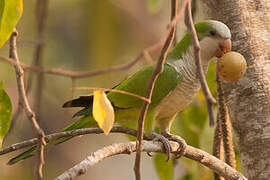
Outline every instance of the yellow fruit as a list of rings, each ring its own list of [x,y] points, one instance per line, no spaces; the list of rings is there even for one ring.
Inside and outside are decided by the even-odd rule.
[[[226,81],[233,82],[237,81],[242,77],[243,77],[246,71],[247,66],[245,58],[239,53],[231,51],[223,55],[217,62],[217,71],[219,75],[222,79]]]

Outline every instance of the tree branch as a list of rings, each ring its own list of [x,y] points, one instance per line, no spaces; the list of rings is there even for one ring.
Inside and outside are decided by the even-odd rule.
[[[204,95],[206,99],[208,112],[209,116],[210,124],[210,126],[213,126],[215,123],[214,112],[213,114],[212,104],[216,104],[216,101],[212,95],[207,84],[204,73],[203,72],[200,53],[200,46],[199,42],[195,29],[192,18],[191,6],[190,1],[186,7],[185,16],[185,23],[191,36],[192,41],[194,48],[194,53],[196,61],[197,71],[201,84]]]
[[[101,129],[97,127],[98,128],[87,128],[79,129],[68,131],[55,133],[47,135],[45,137],[46,142],[57,140],[57,139],[67,137],[72,137],[89,134],[101,134],[105,133]],[[38,138],[34,138],[32,139],[23,141],[23,142],[16,143],[9,146],[1,149],[0,151],[0,155],[3,155],[17,150],[35,145],[39,142]],[[110,132],[111,133],[122,133],[134,136],[135,138],[137,135],[137,131],[132,129],[120,126],[114,126]],[[151,139],[145,136],[144,137],[145,140],[149,140]]]
[[[191,159],[195,160],[203,164],[226,178],[231,179],[246,180],[243,176],[235,170],[220,160],[203,151],[199,149],[194,148],[187,145],[184,156]],[[76,169],[73,174],[74,175],[68,177],[70,180],[81,174],[86,172],[89,167],[96,164],[107,157],[113,156],[119,154],[131,153],[136,151],[136,147],[135,142],[129,142],[127,143],[121,143],[102,148],[91,155],[92,157],[88,158],[81,163],[77,165],[72,169]],[[84,135],[89,134],[103,134],[103,131],[99,128],[84,128],[65,132],[61,132],[48,135],[44,138],[47,142],[56,140],[60,138],[67,137],[72,137]],[[0,156],[23,148],[28,147],[35,145],[39,142],[38,137],[18,143],[14,144],[8,147],[4,148],[0,151]],[[150,152],[163,152],[163,148],[161,144],[156,142],[148,141],[144,141],[143,146],[143,151]],[[137,131],[135,130],[120,126],[116,126],[112,128],[111,133],[123,133],[128,134],[133,136],[137,136]],[[172,147],[172,153],[177,153],[178,148],[178,144],[174,142],[170,142]],[[71,169],[66,171],[64,176],[59,176],[58,179],[60,180],[67,178],[67,174]],[[150,140],[146,135],[143,139]],[[87,159],[91,159],[93,160],[89,161]],[[81,167],[84,170],[80,170]],[[93,157],[98,159],[94,159],[94,161]]]
[[[133,66],[134,65],[141,59],[145,56],[145,52],[150,52],[154,51],[158,49],[162,46],[163,42],[163,40],[161,40],[161,41],[147,48],[140,53],[136,58],[131,61],[127,63],[113,66],[97,70],[89,71],[76,72],[74,71],[65,70],[57,68],[48,68],[37,66],[30,66],[22,63],[21,65],[24,70],[26,71],[30,71],[44,73],[52,74],[67,77],[69,77],[73,79],[84,78],[90,77],[98,75],[105,73],[116,71],[125,70]],[[0,57],[0,60],[12,65],[14,65],[17,63],[9,59],[4,57]]]
[[[129,154],[136,151],[136,142],[128,142],[124,143],[119,143],[108,146],[96,151],[89,156],[78,164],[66,171],[54,180],[71,180],[80,175],[85,174],[89,167],[93,166],[100,162],[106,158],[120,154]],[[215,157],[201,150],[188,145],[187,145],[184,156],[188,158],[196,161],[211,169],[219,174],[223,176],[228,180],[248,180],[243,175],[231,167]],[[146,152],[163,152],[163,145],[159,142],[147,141],[143,141],[142,150]],[[170,142],[172,149],[172,153],[177,153],[178,148],[179,144],[175,142]]]
[[[42,58],[41,60],[44,44],[44,38],[43,36],[45,20],[47,15],[48,5],[48,0],[38,0],[37,3],[36,9],[36,13],[38,28],[37,26],[38,32],[38,41],[34,43],[36,47],[35,52],[34,58],[31,65],[35,66],[40,67],[40,66],[42,62]],[[43,83],[43,74],[39,73],[37,82],[38,82],[36,93],[36,97],[35,99],[36,103],[34,103],[36,108],[36,110],[40,111],[40,107],[36,107],[36,105],[40,106],[41,93],[43,89],[42,87]],[[22,104],[18,101],[16,108],[14,111],[11,125],[9,131],[10,132],[12,131],[15,123],[20,116],[22,111],[21,105],[19,104]],[[26,85],[26,95],[27,97],[31,89],[34,76],[30,72]],[[36,113],[39,114],[39,112]]]
[[[32,62],[32,66],[36,66],[42,68],[41,63],[42,65],[42,57],[43,51],[45,44],[44,37],[44,33],[45,21],[47,17],[48,9],[48,0],[37,0],[36,5],[36,16],[37,34],[37,39],[38,39],[36,43],[34,43],[35,47],[34,56]],[[30,90],[32,86],[33,76],[31,72],[29,75],[29,77],[27,83],[26,93],[28,93]],[[39,77],[41,74],[40,72]],[[40,77],[37,78],[40,79]]]
[[[105,68],[97,70],[90,71],[74,72],[76,71],[65,70],[58,68],[50,68],[42,67],[38,66],[28,65],[21,63],[20,64],[24,71],[29,71],[42,73],[46,73],[60,76],[67,77],[74,79],[91,77],[94,76],[115,71],[125,70],[131,67],[136,64],[139,60],[145,57],[147,53],[154,51],[160,48],[164,44],[165,38],[163,38],[163,39],[156,43],[143,50],[136,58],[125,64],[123,64],[112,66]],[[180,10],[176,17],[173,20],[168,26],[168,31],[170,31],[172,27],[174,27],[178,21],[179,21],[182,16],[183,12],[184,11]],[[18,64],[11,59],[3,57],[0,56],[0,60],[4,62],[13,65]],[[188,0],[184,1],[183,5],[184,7],[187,1]]]
[[[106,92],[115,92],[123,94],[130,96],[135,97],[143,101],[151,103],[149,102],[152,102],[148,99],[142,96],[132,93],[129,93],[131,92],[115,89],[105,88],[89,87],[79,87],[77,88],[72,88],[72,90],[92,90],[90,91],[100,90]]]
[[[48,8],[48,4],[49,0],[37,0],[36,5],[37,34],[38,40],[39,43],[36,44],[33,61],[33,65],[37,66],[42,67],[43,55],[45,45],[44,34],[45,23],[47,16]],[[44,83],[44,74],[42,73],[38,73],[37,78],[37,82],[35,91],[34,106],[33,106],[35,110],[37,117],[41,117],[41,105],[42,95]],[[30,91],[30,87],[31,85],[30,83],[26,91]],[[29,77],[29,81],[31,81],[31,74]]]
[[[152,96],[153,88],[154,90],[155,83],[158,77],[163,71],[165,60],[167,56],[169,49],[172,44],[174,38],[175,32],[175,26],[172,26],[168,32],[166,38],[166,40],[161,51],[160,57],[159,58],[155,69],[147,84],[147,88],[145,97],[151,100]],[[136,180],[140,180],[141,179],[140,170],[141,156],[142,146],[144,127],[144,123],[146,116],[150,103],[151,102],[146,102],[144,101],[142,106],[140,115],[138,121],[138,131],[136,144],[137,144],[136,152],[136,156],[135,160],[134,169]],[[172,14],[171,12],[172,18],[170,19],[174,19],[177,14],[177,12],[178,0],[172,0],[171,2],[172,10]]]
[[[45,142],[44,137],[45,136],[44,132],[40,127],[35,117],[35,113],[32,110],[29,104],[28,100],[26,96],[23,75],[24,72],[19,63],[19,60],[17,52],[16,41],[18,33],[15,29],[10,38],[10,58],[12,58],[16,63],[14,66],[16,74],[17,81],[18,87],[19,100],[24,108],[26,113],[27,118],[30,120],[34,128],[35,129],[39,140],[38,145],[39,158],[38,167],[37,171],[38,179],[42,179],[42,169],[44,162],[44,146]]]

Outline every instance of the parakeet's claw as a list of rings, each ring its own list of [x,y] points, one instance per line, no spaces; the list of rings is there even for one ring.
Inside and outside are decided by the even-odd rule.
[[[175,159],[177,159],[184,155],[185,151],[187,145],[184,139],[179,136],[167,133],[165,133],[162,135],[168,139],[168,140],[177,142],[179,145],[176,155]]]
[[[167,161],[166,159],[167,162],[170,158],[171,147],[168,139],[162,135],[154,132],[152,132],[151,136],[153,140],[154,141],[158,141],[162,143],[164,148],[165,153],[167,157]]]

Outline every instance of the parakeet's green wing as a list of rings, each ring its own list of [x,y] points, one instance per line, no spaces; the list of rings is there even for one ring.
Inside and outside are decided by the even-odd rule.
[[[156,82],[152,97],[150,108],[156,105],[175,88],[181,79],[181,75],[176,69],[176,68],[168,63],[164,63],[164,70],[158,78]],[[148,82],[154,70],[155,66],[151,65],[142,69],[131,76],[122,81],[119,85],[115,86],[114,89],[125,91],[142,96],[145,96]],[[124,108],[141,108],[142,100],[135,97],[115,92],[110,92],[106,94],[108,98],[111,102],[115,110]],[[92,96],[82,96],[77,99],[72,100],[65,103],[62,107],[85,107],[85,108],[76,113],[73,117],[80,116],[87,116],[91,115],[92,108],[93,98]]]
[[[161,73],[156,82],[153,92],[151,101],[150,108],[154,107],[166,96],[175,88],[181,79],[181,74],[177,71],[175,67],[167,63],[164,64],[164,69],[163,73]],[[155,66],[149,66],[142,69],[136,73],[119,84],[115,89],[125,91],[136,94],[141,96],[145,96],[146,91],[148,82],[154,70]],[[109,92],[107,96],[114,106],[121,108],[140,108],[142,104],[142,100],[135,97],[119,93],[113,92]]]

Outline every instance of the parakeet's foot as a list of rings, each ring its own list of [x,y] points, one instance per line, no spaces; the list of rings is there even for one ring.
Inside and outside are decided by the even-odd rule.
[[[167,162],[170,158],[170,156],[171,148],[169,140],[164,136],[160,134],[153,132],[152,131],[151,137],[153,141],[158,141],[162,143],[164,148],[165,153],[167,157]]]
[[[187,145],[184,139],[179,136],[168,133],[163,133],[162,135],[168,140],[177,142],[179,145],[176,155],[175,159],[176,158],[177,159],[184,155],[185,151]]]
[[[175,158],[177,159],[184,155],[185,150],[187,145],[184,139],[179,136],[168,133],[164,133],[160,134],[153,132],[152,131],[151,137],[153,140],[154,141],[160,141],[163,145],[165,153],[167,157],[167,161],[170,160],[171,155],[170,154],[171,150],[171,146],[169,141],[174,141],[178,143],[179,145]],[[153,155],[149,154],[147,155],[151,156]]]

